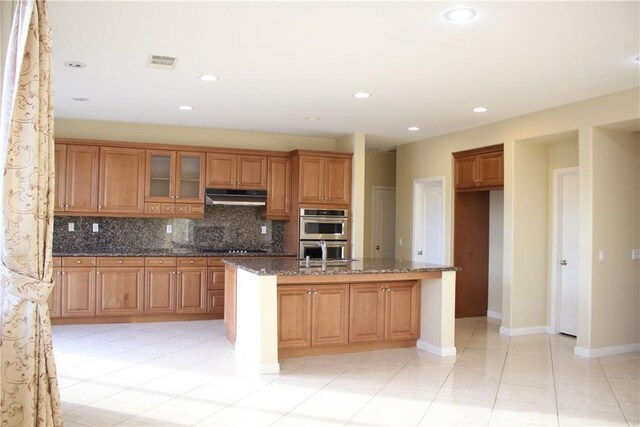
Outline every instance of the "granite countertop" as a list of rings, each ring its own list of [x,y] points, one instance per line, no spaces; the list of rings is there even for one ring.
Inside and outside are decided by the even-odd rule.
[[[227,251],[219,250],[185,249],[116,249],[108,251],[102,251],[98,250],[94,251],[76,252],[54,252],[52,256],[57,257],[86,256],[93,257],[187,257],[294,257],[295,253],[277,253],[271,252],[249,253],[230,253]]]
[[[414,262],[409,260],[368,258],[360,260],[330,260],[324,263],[320,260],[311,260],[308,265],[305,260],[286,258],[276,259],[226,259],[226,263],[258,275],[273,275],[282,276],[307,275],[367,274],[394,273],[412,273],[431,272],[460,271],[462,268],[433,264]]]

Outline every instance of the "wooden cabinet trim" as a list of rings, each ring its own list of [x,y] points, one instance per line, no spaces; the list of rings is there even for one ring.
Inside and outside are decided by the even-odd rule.
[[[124,267],[137,266],[144,266],[144,257],[98,257],[96,261],[96,266],[103,266]]]

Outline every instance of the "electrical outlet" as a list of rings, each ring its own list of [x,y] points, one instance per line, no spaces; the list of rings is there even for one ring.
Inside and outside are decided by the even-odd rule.
[[[93,223],[92,230],[94,232],[99,232],[99,224],[97,223]]]
[[[266,233],[267,235],[267,226],[263,225],[262,227],[261,225],[261,234],[265,235]]]
[[[172,226],[171,224],[167,224],[166,229],[166,233],[171,234],[172,232]]]
[[[68,231],[70,232],[74,232],[75,230],[75,224],[73,223],[68,223]]]
[[[598,253],[599,262],[604,262],[605,260],[605,250],[601,249],[600,249]]]
[[[403,244],[403,239],[401,238],[399,238],[398,242],[399,246],[402,246]]]
[[[632,249],[632,260],[640,260],[640,249]]]

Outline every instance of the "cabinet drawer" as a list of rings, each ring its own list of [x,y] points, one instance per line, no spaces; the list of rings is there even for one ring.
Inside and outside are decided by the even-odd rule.
[[[100,266],[144,266],[144,257],[97,257],[97,265]]]
[[[176,205],[172,203],[163,203],[162,206],[162,213],[167,214],[172,214],[176,212]]]
[[[160,214],[162,210],[162,206],[161,203],[145,203],[145,213],[156,213]]]
[[[191,205],[190,208],[190,214],[193,215],[203,215],[204,213],[204,206],[202,205]]]
[[[62,258],[60,257],[53,257],[52,259],[52,263],[53,267],[60,267],[62,264]]]
[[[77,266],[96,266],[96,257],[63,257],[62,260],[62,266],[68,267]]]
[[[208,267],[208,289],[210,290],[214,289],[219,290],[224,290],[225,278],[225,271],[224,267]]]
[[[223,259],[225,258],[217,257],[209,257],[208,260],[208,265],[211,267],[217,267],[224,268],[224,264]]]
[[[207,259],[204,257],[199,257],[195,258],[189,257],[185,257],[183,258],[177,258],[177,265],[180,266],[206,266],[207,264]]]
[[[146,257],[145,260],[145,266],[176,266],[176,258],[174,257]]]

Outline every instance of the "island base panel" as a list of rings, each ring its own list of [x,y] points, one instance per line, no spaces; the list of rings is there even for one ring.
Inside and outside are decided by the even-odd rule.
[[[338,354],[390,349],[401,348],[416,347],[416,339],[412,340],[392,341],[387,341],[372,343],[353,343],[348,345],[332,346],[327,346],[299,349],[278,349],[278,358],[282,359],[311,356],[331,355]]]

